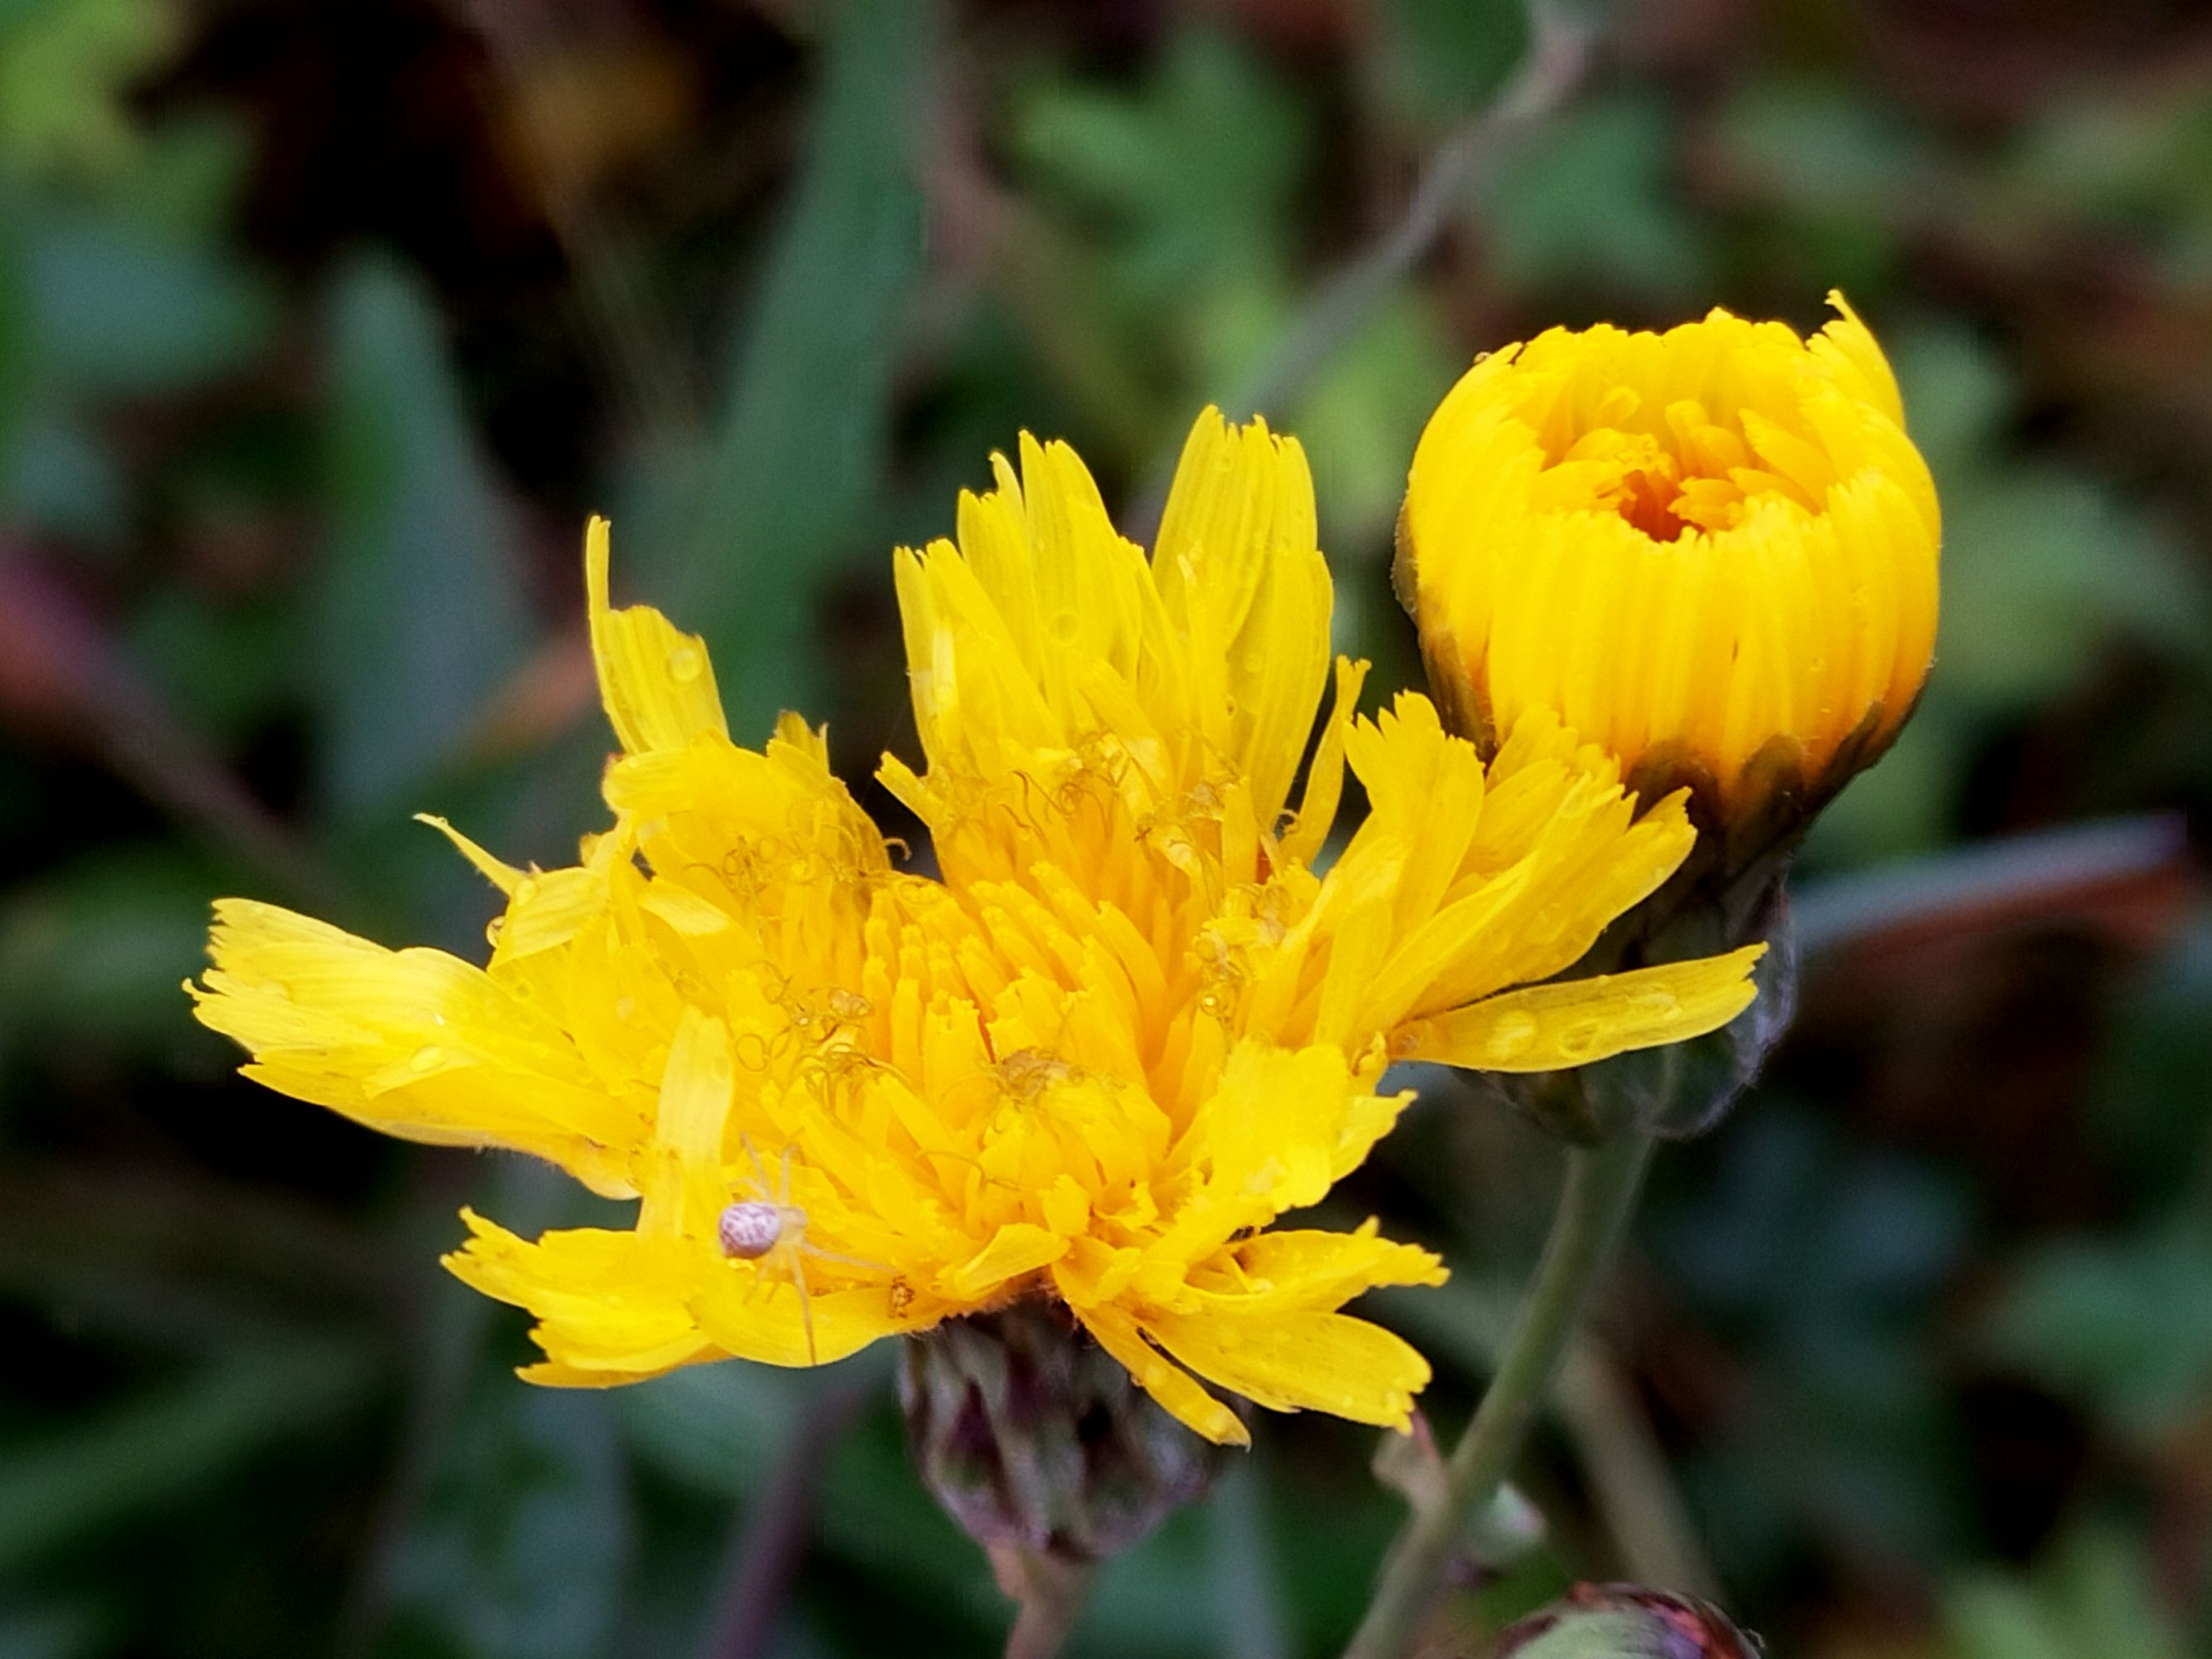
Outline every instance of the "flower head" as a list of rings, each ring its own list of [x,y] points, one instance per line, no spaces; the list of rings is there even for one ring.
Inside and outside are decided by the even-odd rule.
[[[1531,710],[1547,711],[1619,759],[1644,793],[1693,785],[1706,814],[1736,837],[1778,839],[1887,746],[1910,711],[1930,662],[1936,620],[1939,514],[1929,472],[1906,434],[1897,385],[1873,337],[1837,295],[1838,319],[1808,340],[1778,322],[1751,323],[1721,311],[1663,332],[1553,330],[1478,360],[1432,416],[1417,449],[1401,522],[1400,580],[1438,686],[1462,726],[1488,747]]]
[[[1710,1031],[1745,1006],[1752,951],[1607,979],[1542,985],[1680,863],[1693,838],[1679,796],[1639,813],[1611,760],[1540,719],[1526,723],[1488,767],[1415,696],[1371,722],[1351,716],[1362,669],[1338,665],[1335,702],[1292,817],[1285,811],[1328,674],[1329,591],[1304,457],[1294,442],[1206,412],[1191,435],[1152,560],[1117,535],[1074,453],[1026,440],[989,495],[962,497],[958,538],[897,559],[924,770],[887,757],[882,778],[929,826],[942,877],[907,873],[829,768],[823,738],[788,715],[762,751],[730,740],[703,648],[653,611],[610,606],[605,523],[587,541],[592,639],[605,705],[623,747],[604,781],[615,822],[569,869],[524,872],[453,836],[507,899],[487,969],[428,951],[391,951],[263,904],[222,902],[198,1012],[252,1051],[252,1075],[392,1133],[444,1143],[512,1146],[556,1160],[601,1193],[640,1199],[635,1224],[518,1237],[477,1216],[450,1267],[474,1286],[536,1314],[539,1382],[603,1386],[728,1355],[799,1364],[1036,1295],[1055,1299],[1170,1412],[1212,1440],[1242,1440],[1242,1423],[1200,1380],[1268,1406],[1401,1425],[1429,1369],[1399,1338],[1340,1309],[1365,1288],[1441,1280],[1434,1255],[1359,1229],[1273,1228],[1358,1164],[1410,1098],[1376,1091],[1393,1057],[1534,1070]],[[1313,869],[1350,763],[1375,806],[1325,875]]]

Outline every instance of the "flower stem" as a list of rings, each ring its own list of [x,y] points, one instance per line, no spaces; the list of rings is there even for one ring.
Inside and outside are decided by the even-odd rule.
[[[1017,1602],[1018,1610],[1005,1650],[1006,1659],[1054,1659],[1079,1620],[1097,1569],[1092,1564],[1070,1562],[1012,1547],[991,1550],[993,1566],[1003,1590]]]
[[[1473,1515],[1497,1490],[1540,1410],[1585,1303],[1633,1206],[1653,1144],[1649,1136],[1630,1131],[1595,1147],[1571,1149],[1559,1203],[1540,1263],[1474,1420],[1450,1457],[1443,1499],[1411,1514],[1386,1559],[1376,1595],[1345,1654],[1345,1659],[1401,1659],[1444,1582],[1454,1549]]]

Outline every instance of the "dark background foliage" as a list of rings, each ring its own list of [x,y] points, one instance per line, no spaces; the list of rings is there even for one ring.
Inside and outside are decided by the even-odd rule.
[[[887,550],[951,528],[954,496],[1022,427],[1073,439],[1136,526],[1200,403],[1260,404],[1312,453],[1346,647],[1375,657],[1385,690],[1416,673],[1385,574],[1392,514],[1419,421],[1471,354],[1554,322],[1669,323],[1717,302],[1811,327],[1839,285],[1892,349],[1948,520],[1941,660],[1904,743],[1823,822],[1802,870],[1803,1018],[1766,1085],[1712,1137],[1669,1152],[1600,1320],[1520,1478],[1545,1533],[1501,1516],[1493,1572],[1456,1610],[1475,1631],[1589,1575],[1636,1576],[1717,1595],[1785,1653],[1838,1659],[2174,1659],[2212,1650],[2212,930],[2185,823],[2212,788],[2212,27],[2190,5],[1685,0],[1560,16],[1594,34],[1579,83],[1534,124],[1482,123],[1531,30],[1499,0],[0,0],[0,1653],[22,1659],[331,1653],[360,1659],[993,1651],[1005,1613],[979,1556],[927,1504],[905,1462],[881,1353],[818,1376],[720,1365],[605,1396],[521,1387],[522,1322],[438,1271],[465,1200],[526,1228],[572,1212],[562,1183],[519,1163],[402,1146],[242,1083],[180,997],[217,892],[291,901],[383,938],[477,950],[490,896],[409,812],[443,811],[507,855],[556,861],[590,823],[605,733],[581,647],[578,540],[586,511],[615,515],[618,585],[707,631],[744,737],[788,702],[828,720],[847,776],[908,751]],[[1395,1515],[1364,1431],[1272,1419],[1224,1486],[1106,1573],[1081,1652],[1295,1659],[1342,1640]],[[1377,1304],[1439,1360],[1430,1410],[1455,1429],[1544,1220],[1556,1152],[1442,1081],[1340,1202],[1449,1252],[1454,1285]],[[1427,177],[1444,181],[1433,238],[1403,271],[1375,263]]]

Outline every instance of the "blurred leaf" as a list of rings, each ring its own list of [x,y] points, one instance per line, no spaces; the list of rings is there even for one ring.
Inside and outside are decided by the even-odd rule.
[[[1364,554],[1386,558],[1413,450],[1428,416],[1462,367],[1437,313],[1422,295],[1408,292],[1382,308],[1337,353],[1301,401],[1287,428],[1298,435],[1310,459],[1326,548],[1340,560]]]
[[[902,1424],[896,1413],[887,1411],[873,1415],[841,1442],[827,1471],[822,1505],[821,1534],[825,1547],[866,1571],[938,1595],[951,1595],[995,1622],[1001,1602],[981,1553],[928,1497],[912,1466]],[[869,1361],[887,1367],[893,1356],[880,1352]]]
[[[192,731],[226,745],[243,737],[289,690],[292,611],[271,604],[220,605],[191,588],[158,589],[131,621],[128,641],[131,656],[156,679]]]
[[[0,452],[0,507],[31,531],[75,545],[111,549],[122,541],[129,527],[130,482],[111,450],[81,423],[50,416],[25,422],[14,434],[14,442]]]
[[[1411,454],[1426,418],[1451,382],[1459,362],[1436,310],[1420,295],[1407,290],[1381,307],[1328,360],[1290,410],[1229,410],[1234,419],[1265,413],[1277,429],[1294,434],[1306,450],[1313,472],[1323,545],[1336,560],[1387,554]],[[1222,282],[1204,302],[1192,305],[1199,336],[1201,384],[1218,389],[1249,385],[1296,315],[1295,301],[1280,284],[1255,277]]]
[[[1162,313],[1188,303],[1191,288],[1226,278],[1274,275],[1282,262],[1285,211],[1302,167],[1305,146],[1301,112],[1281,84],[1231,36],[1194,27],[1176,34],[1139,91],[1131,94],[1087,83],[1040,85],[1024,106],[1018,130],[1018,149],[1051,186],[1105,224],[1107,254],[1127,304],[1156,330]]]
[[[1774,1322],[1776,1334],[1812,1342],[1922,1315],[1968,1240],[1970,1212],[1957,1188],[1924,1164],[1841,1143],[1833,1127],[1771,1100],[1721,1146],[1723,1159],[1698,1206],[1658,1211],[1654,1231],[1668,1258],[1703,1299],[1737,1317]]]
[[[1534,135],[1525,147],[1504,159],[1480,220],[1501,276],[1514,289],[1533,295],[1553,284],[1589,286],[1594,281],[1640,296],[1671,300],[1706,285],[1705,260],[1672,181],[1675,132],[1662,105],[1638,94],[1614,94],[1572,107]]]
[[[261,347],[273,323],[270,294],[214,249],[180,244],[134,220],[118,216],[57,217],[33,224],[27,240],[31,301],[35,319],[38,368],[48,392],[66,398],[147,396],[185,391],[237,366]]]
[[[106,1053],[137,1049],[156,1054],[189,1027],[177,987],[204,963],[208,896],[215,883],[204,863],[170,845],[110,845],[8,893],[0,902],[0,1056],[28,1040],[88,1043]]]
[[[1826,218],[1881,221],[1927,185],[1932,166],[1928,149],[1891,106],[1857,84],[1796,79],[1753,80],[1723,111],[1713,134],[1733,169],[1759,191],[1801,211]]]
[[[2084,1398],[2110,1420],[2138,1435],[2155,1436],[2193,1418],[2212,1394],[2212,1228],[2193,1216],[2167,1223],[2135,1239],[2081,1242],[2045,1247],[2027,1260],[2013,1289],[1990,1316],[1986,1340],[1996,1357],[2025,1368],[2054,1389]]]
[[[283,1441],[348,1408],[362,1397],[371,1375],[364,1355],[349,1347],[317,1342],[240,1353],[182,1382],[97,1411],[64,1429],[46,1429],[33,1445],[12,1445],[0,1463],[0,1574],[18,1570],[33,1558],[188,1498],[203,1499],[209,1486]]]
[[[2182,561],[2100,483],[2044,466],[1952,478],[1945,496],[1944,602],[1936,693],[2001,708],[2025,706],[2069,684],[2108,639],[2123,633],[2185,658],[2204,653],[2208,611],[2202,585]]]
[[[2112,1031],[2100,1060],[2090,1127],[2128,1180],[2129,1188],[2148,1206],[2161,1207],[2191,1194],[2212,1154],[2212,914],[2200,910],[2178,939],[2136,973],[2115,1000]]]
[[[1216,1481],[1206,1506],[1216,1627],[1212,1650],[1223,1659],[1284,1659],[1292,1650],[1285,1620],[1280,1557],[1272,1535],[1273,1504],[1265,1485],[1265,1465],[1255,1456],[1231,1466]]]
[[[1945,1620],[1960,1659],[2181,1659],[2183,1650],[2169,1617],[2160,1607],[2151,1579],[2150,1565],[2141,1546],[2110,1528],[2082,1531],[2050,1555],[2025,1579],[1990,1576],[1961,1581],[1945,1597]]]
[[[1950,230],[1990,210],[1971,179],[1961,185],[1946,154],[1908,121],[1899,100],[1858,81],[1793,73],[1748,76],[1692,143],[1700,175],[1749,212],[1743,223],[1775,279],[1810,295],[1838,285],[1862,304],[1878,303],[1884,293],[1902,289],[1914,236],[1938,227]]]
[[[0,1296],[83,1340],[111,1341],[134,1352],[230,1353],[284,1332],[328,1331],[336,1321],[373,1314],[383,1305],[398,1244],[416,1240],[345,1224],[297,1199],[249,1185],[181,1176],[171,1170],[118,1169],[112,1163],[21,1158],[0,1182]]]
[[[510,545],[510,526],[464,416],[433,310],[415,282],[386,262],[370,259],[353,265],[339,282],[331,307],[331,544],[319,567],[306,635],[307,672],[323,719],[319,758],[325,800],[342,816],[399,810],[446,760],[489,695],[519,663],[531,631]]]
[[[103,1616],[88,1606],[43,1607],[34,1611],[0,1610],[0,1652],[11,1659],[84,1659],[106,1647]]]
[[[64,170],[98,173],[119,167],[131,155],[136,130],[119,100],[131,82],[167,58],[182,34],[177,8],[167,0],[16,0],[0,13],[0,159],[25,171]]]
[[[2149,253],[2172,278],[2199,286],[2212,279],[2212,100],[2198,79],[2191,76],[2162,86],[2141,81],[2069,90],[2031,114],[1995,181],[2041,224],[2063,214],[2092,233],[2119,239]]]
[[[168,121],[146,133],[131,167],[111,181],[104,198],[107,210],[120,220],[183,246],[212,242],[224,234],[241,186],[254,160],[252,133],[242,119],[227,113],[197,112]]]
[[[1529,35],[1528,5],[1520,0],[1389,0],[1383,8],[1382,33],[1389,70],[1417,115],[1431,120],[1468,113],[1489,101],[1526,52]]]
[[[904,1431],[896,1412],[875,1412],[837,1443],[824,1474],[817,1528],[822,1545],[854,1570],[934,1598],[951,1600],[970,1618],[997,1623],[1004,1605],[981,1554],[927,1495],[906,1449]],[[744,1504],[760,1493],[821,1378],[730,1363],[693,1367],[622,1392],[622,1418],[634,1448],[657,1475]],[[879,1347],[842,1364],[844,1370],[875,1376],[881,1398],[889,1399],[891,1355]]]
[[[812,646],[810,609],[826,573],[852,556],[885,471],[896,323],[922,263],[921,201],[915,177],[921,106],[939,25],[935,6],[912,0],[843,0],[831,33],[809,152],[793,201],[747,320],[679,572],[665,583],[688,626],[701,626],[714,654],[718,678],[740,741],[760,742],[780,708],[819,705],[824,666]]]
[[[1942,842],[1954,821],[1962,771],[1977,729],[1975,723],[1939,698],[1923,701],[1890,750],[1871,769],[1854,778],[1815,821],[1807,843],[1802,869],[1863,866],[1929,851]]]
[[[1647,1231],[1659,1257],[1723,1329],[1753,1375],[1716,1444],[1692,1461],[1685,1478],[1721,1555],[1750,1571],[1772,1571],[1794,1544],[1817,1538],[1896,1564],[1938,1558],[1966,1533],[1965,1475],[1930,1345],[1942,1294],[1971,1237],[1966,1199],[1929,1165],[1844,1142],[1833,1126],[1768,1097],[1711,1142],[1720,1164],[1702,1175],[1693,1202],[1658,1189]]]
[[[659,1475],[684,1486],[725,1498],[744,1493],[767,1479],[780,1444],[795,1430],[805,1409],[805,1380],[800,1375],[758,1365],[717,1364],[689,1367],[619,1391],[617,1409],[629,1444],[643,1463]]]
[[[1910,434],[1928,462],[1941,491],[1954,477],[1985,467],[2018,392],[2009,367],[1977,336],[1954,324],[1902,329],[1887,341],[1888,355],[1900,386]]]
[[[1214,1571],[1206,1509],[1192,1505],[1177,1511],[1136,1546],[1106,1562],[1069,1650],[1076,1659],[1121,1659],[1121,1656],[1156,1655],[1161,1659],[1220,1652],[1221,1619],[1213,1601]]]
[[[13,501],[13,481],[3,475],[17,470],[12,449],[33,396],[38,349],[38,321],[31,276],[28,234],[21,191],[0,177],[0,505]]]
[[[632,1504],[611,1404],[604,1394],[527,1388],[502,1374],[485,1378],[465,1419],[444,1441],[446,1455],[422,1514],[393,1562],[391,1624],[380,1652],[453,1652],[473,1659],[587,1659],[610,1655],[632,1567]]]

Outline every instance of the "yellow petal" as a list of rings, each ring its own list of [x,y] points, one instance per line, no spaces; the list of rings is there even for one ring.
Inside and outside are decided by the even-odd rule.
[[[630,753],[683,748],[702,732],[726,736],[726,725],[711,664],[702,640],[679,632],[659,611],[642,605],[615,611],[609,602],[609,524],[595,515],[587,529],[586,562],[590,631],[603,702],[621,744]]]
[[[1133,1378],[1164,1408],[1195,1433],[1217,1444],[1249,1445],[1250,1435],[1235,1414],[1183,1370],[1151,1346],[1133,1318],[1119,1310],[1100,1307],[1078,1310],[1079,1320],[1104,1349],[1131,1372]]]
[[[963,1302],[981,1302],[1010,1281],[1044,1267],[1066,1253],[1068,1240],[1048,1229],[1029,1223],[1013,1223],[1000,1228],[988,1243],[965,1261],[939,1274],[939,1288],[946,1297]]]
[[[882,1337],[913,1331],[915,1325],[892,1314],[888,1284],[803,1295],[791,1279],[755,1270],[759,1264],[732,1261],[716,1264],[694,1281],[690,1307],[702,1330],[724,1352],[738,1358],[784,1366],[827,1364],[847,1357]]]
[[[1347,737],[1369,665],[1366,662],[1341,658],[1338,659],[1333,705],[1307,773],[1306,786],[1295,818],[1282,836],[1280,846],[1283,858],[1311,866],[1319,855],[1338,813],[1341,799]]]
[[[1477,1070],[1534,1072],[1583,1066],[1621,1052],[1692,1039],[1724,1026],[1749,1006],[1756,993],[1749,971],[1765,951],[1765,945],[1753,945],[1720,957],[1517,989],[1401,1027],[1390,1043],[1392,1054],[1401,1060],[1426,1060]]]
[[[1205,1306],[1234,1315],[1335,1310],[1364,1291],[1384,1285],[1435,1285],[1449,1277],[1439,1258],[1431,1251],[1379,1237],[1372,1218],[1355,1232],[1341,1233],[1318,1230],[1291,1230],[1261,1233],[1231,1246],[1229,1270],[1192,1285]]]
[[[1786,833],[1791,791],[1814,805],[1880,751],[1905,715],[1927,670],[1935,635],[1942,517],[1932,478],[1905,432],[1896,380],[1873,337],[1838,295],[1836,320],[1812,337],[1718,311],[1660,334],[1605,325],[1554,331],[1478,362],[1439,404],[1416,447],[1402,517],[1398,575],[1442,697],[1488,750],[1528,712],[1547,712],[1637,771],[1696,787],[1707,818],[1763,835],[1770,817]]]
[[[722,1021],[691,1006],[686,1006],[670,1048],[659,1097],[656,1137],[684,1160],[718,1162],[722,1155],[723,1129],[731,1103],[734,1065],[729,1031]]]
[[[574,1386],[604,1386],[643,1379],[690,1363],[719,1357],[685,1305],[694,1254],[675,1240],[599,1228],[550,1231],[532,1243],[466,1209],[461,1212],[472,1237],[443,1261],[448,1270],[483,1294],[527,1309],[539,1321],[532,1333],[551,1364],[524,1374],[533,1380]]]
[[[210,946],[212,966],[191,992],[198,1019],[242,1044],[253,1057],[245,1073],[279,1091],[331,1108],[382,1132],[438,1145],[508,1146],[555,1161],[605,1194],[629,1194],[627,1158],[646,1127],[635,1105],[612,1096],[592,1074],[567,1033],[543,1011],[509,994],[480,969],[442,952],[419,948],[392,951],[307,917],[249,900],[219,900]]]
[[[1283,1411],[1322,1410],[1357,1421],[1402,1429],[1408,1425],[1414,1396],[1430,1380],[1431,1369],[1418,1352],[1395,1334],[1365,1321],[1334,1312],[1295,1312],[1235,1315],[1211,1311],[1199,1316],[1148,1314],[1143,1326],[1170,1353],[1200,1376],[1270,1408]]]
[[[1261,419],[1235,428],[1210,407],[1200,414],[1186,442],[1161,522],[1152,570],[1170,624],[1186,643],[1191,702],[1187,714],[1198,732],[1249,781],[1259,821],[1272,830],[1307,741],[1328,670],[1331,585],[1318,545],[1312,482],[1303,450],[1294,439],[1271,434]]]
[[[504,894],[512,895],[520,883],[526,878],[526,872],[499,860],[458,830],[444,818],[428,813],[416,813],[415,820],[434,829],[445,836],[473,866]]]

